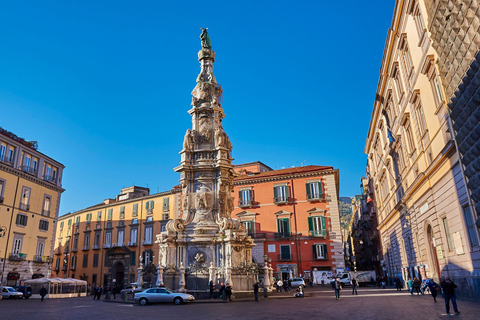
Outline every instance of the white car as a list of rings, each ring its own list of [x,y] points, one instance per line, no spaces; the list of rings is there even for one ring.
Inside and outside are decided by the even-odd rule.
[[[291,286],[292,287],[298,287],[302,286],[305,287],[305,282],[303,278],[292,278],[291,280],[290,278]]]
[[[191,302],[195,300],[194,296],[189,294],[179,293],[173,292],[165,288],[161,287],[162,288],[152,288],[144,290],[140,292],[136,292],[134,298],[135,302],[136,302],[143,306],[152,303],[163,303],[161,302],[170,303],[174,303],[178,305],[188,302]]]
[[[21,292],[16,291],[14,288],[7,286],[3,286],[2,295],[2,299],[22,299],[23,297],[23,293]]]

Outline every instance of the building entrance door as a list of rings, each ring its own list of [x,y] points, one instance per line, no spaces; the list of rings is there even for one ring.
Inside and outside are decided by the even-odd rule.
[[[116,265],[115,270],[115,275],[114,279],[116,280],[116,286],[118,286],[123,287],[124,273],[124,267],[122,263],[118,262]]]

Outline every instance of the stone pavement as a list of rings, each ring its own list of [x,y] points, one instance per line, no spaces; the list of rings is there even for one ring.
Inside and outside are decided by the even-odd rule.
[[[293,292],[285,293],[271,293],[266,300],[260,293],[260,302],[255,303],[252,298],[236,299],[232,302],[222,303],[217,300],[205,300],[179,306],[171,304],[157,304],[143,307],[135,304],[109,303],[95,300],[91,297],[64,299],[48,299],[43,302],[32,299],[26,300],[0,301],[0,319],[88,319],[134,319],[143,318],[182,319],[204,318],[209,319],[273,319],[277,320],[286,319],[303,319],[307,318],[324,319],[413,319],[417,320],[430,319],[447,319],[451,317],[458,319],[479,319],[480,303],[468,301],[457,301],[461,315],[446,315],[443,300],[440,296],[435,304],[430,295],[420,296],[412,296],[405,290],[399,293],[395,289],[365,288],[360,288],[357,295],[352,296],[348,287],[343,290],[341,299],[336,301],[332,290],[327,287],[306,287],[306,298],[293,298]]]

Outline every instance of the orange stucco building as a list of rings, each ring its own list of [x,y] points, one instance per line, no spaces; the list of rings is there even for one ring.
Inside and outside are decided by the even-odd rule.
[[[245,226],[249,235],[254,238],[257,245],[254,249],[253,256],[257,263],[262,263],[266,260],[271,262],[276,278],[286,278],[292,276],[303,276],[317,283],[326,282],[331,274],[344,269],[344,262],[338,201],[339,181],[339,171],[330,166],[307,166],[278,170],[274,170],[259,161],[235,166],[235,171],[238,175],[234,181],[236,202],[232,217],[236,216]]]

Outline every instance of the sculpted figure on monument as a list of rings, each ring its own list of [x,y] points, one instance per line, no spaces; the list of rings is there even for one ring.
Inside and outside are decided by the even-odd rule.
[[[210,38],[207,32],[208,28],[201,28],[202,30],[202,32],[200,36],[201,42],[202,47],[210,49],[212,47]]]
[[[217,127],[215,131],[215,147],[225,147],[226,139],[227,137],[222,127]]]
[[[183,145],[183,149],[186,151],[191,151],[193,148],[194,142],[194,138],[193,131],[189,129],[187,129],[184,139]]]
[[[207,117],[201,117],[199,121],[199,132],[204,142],[210,142],[211,140],[211,136],[212,132],[211,127],[211,122],[209,118]]]

